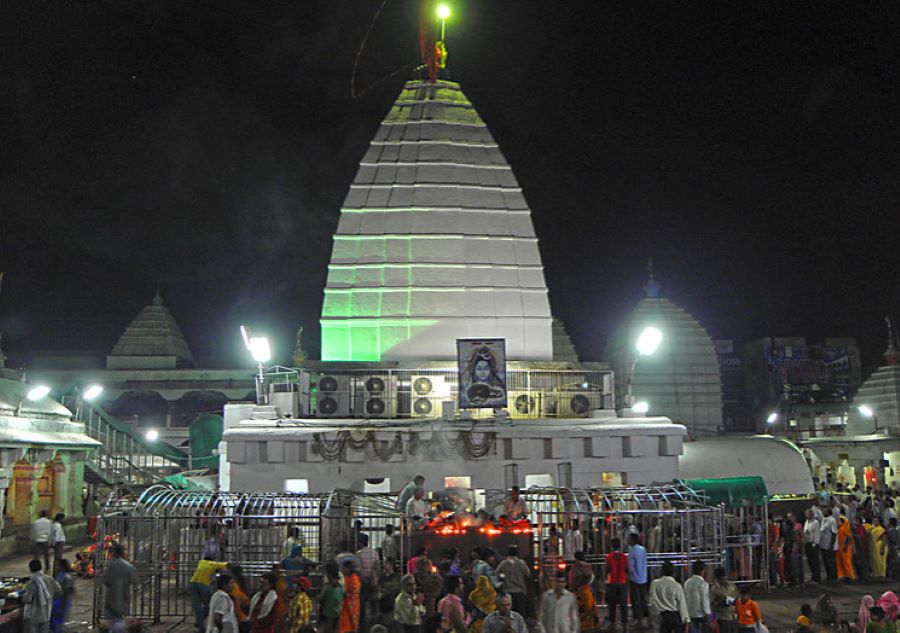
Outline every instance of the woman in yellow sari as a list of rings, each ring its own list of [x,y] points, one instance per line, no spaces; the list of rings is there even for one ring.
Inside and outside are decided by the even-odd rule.
[[[487,615],[496,610],[496,592],[486,575],[482,575],[477,578],[476,582],[475,589],[469,593],[469,603],[474,606],[470,628],[470,633],[482,633],[484,621]]]
[[[869,545],[870,565],[873,577],[882,579],[886,577],[886,570],[888,549],[887,532],[877,517],[872,519],[872,523],[868,530]]]
[[[841,515],[838,519],[839,526],[838,531],[838,549],[835,553],[837,566],[837,573],[839,578],[851,581],[856,578],[853,566],[854,540],[849,521],[845,516]]]

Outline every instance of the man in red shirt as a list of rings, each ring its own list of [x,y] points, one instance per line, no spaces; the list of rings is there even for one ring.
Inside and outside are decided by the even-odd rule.
[[[621,615],[623,633],[627,630],[627,609],[628,605],[627,594],[628,581],[627,574],[627,555],[621,551],[621,542],[619,538],[612,538],[611,543],[611,550],[606,559],[607,576],[606,597],[610,627],[609,631],[614,632],[616,627],[616,609],[618,608]]]

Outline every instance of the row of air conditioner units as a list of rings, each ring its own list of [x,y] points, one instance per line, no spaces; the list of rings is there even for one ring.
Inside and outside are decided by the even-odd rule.
[[[324,374],[320,375],[313,398],[308,375],[304,372],[298,385],[274,385],[270,393],[270,403],[278,408],[285,417],[352,418],[437,418],[442,416],[446,400],[455,405],[455,384],[450,384],[441,376],[414,375],[407,381],[401,382],[396,375],[374,375]],[[571,388],[549,392],[512,390],[508,392],[508,415],[514,419],[533,419],[549,417],[564,418],[588,417],[592,410],[610,406],[598,390]]]

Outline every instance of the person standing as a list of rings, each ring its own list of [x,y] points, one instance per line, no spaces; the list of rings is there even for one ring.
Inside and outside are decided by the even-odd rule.
[[[41,510],[38,519],[33,523],[32,530],[32,538],[34,558],[43,562],[43,569],[50,570],[50,557],[49,553],[50,543],[53,527],[53,523],[48,517],[48,512],[45,510]]]
[[[648,602],[648,582],[647,553],[645,548],[640,543],[640,538],[638,534],[630,534],[628,540],[630,545],[627,559],[630,594],[632,606],[632,613],[635,623],[640,626],[644,626],[649,617]]]
[[[464,609],[461,598],[463,592],[464,586],[460,577],[456,576],[449,576],[446,581],[446,595],[438,603],[437,610],[449,623],[455,633],[470,633],[466,622]]]
[[[342,607],[344,590],[340,583],[340,574],[338,564],[334,561],[329,561],[324,565],[325,581],[322,588],[317,597],[317,601],[319,605],[319,615],[320,633],[337,633]]]
[[[405,633],[421,633],[422,625],[422,619],[425,613],[424,598],[423,594],[416,594],[416,583],[414,575],[408,574],[401,579],[401,590],[395,599],[394,618],[403,628]]]
[[[762,623],[761,615],[757,603],[751,599],[751,594],[750,587],[745,585],[740,588],[740,597],[735,603],[735,611],[737,616],[739,633],[755,633],[757,625]]]
[[[369,546],[369,535],[362,532],[359,536],[360,548],[356,554],[359,561],[359,574],[361,583],[360,594],[360,622],[364,624],[368,613],[375,613],[377,588],[379,581],[379,569],[380,561],[378,552],[373,548]]]
[[[739,596],[736,585],[728,579],[724,567],[717,567],[714,573],[714,581],[709,590],[710,605],[716,616],[716,620],[720,633],[737,633],[737,629],[734,610],[734,604]]]
[[[275,589],[277,581],[275,574],[268,572],[261,575],[260,584],[260,591],[253,596],[250,603],[250,612],[248,620],[251,633],[275,633],[275,627],[277,618],[279,597]]]
[[[204,622],[208,616],[210,600],[212,595],[211,584],[215,574],[226,567],[228,563],[203,557],[198,563],[190,581],[189,591],[193,613],[195,618],[195,624],[198,630],[204,631]],[[208,552],[206,556],[213,556]]]
[[[887,534],[878,517],[873,517],[871,526],[868,531],[868,546],[870,559],[869,561],[872,574],[876,579],[882,579],[886,577],[886,568],[888,544],[887,541]]]
[[[531,575],[528,565],[518,556],[518,549],[517,545],[511,545],[507,551],[507,557],[497,567],[497,574],[504,577],[503,584],[503,591],[511,596],[513,609],[518,614],[527,614],[527,585]]]
[[[495,611],[488,615],[484,622],[483,633],[527,633],[527,627],[523,616],[512,608],[513,603],[510,594],[500,594],[497,598]]]
[[[649,591],[649,603],[660,616],[660,624],[659,633],[679,633],[690,620],[687,609],[685,594],[683,588],[674,578],[674,567],[670,560],[663,561],[661,572],[662,576],[652,581]]]
[[[406,515],[411,522],[412,527],[418,527],[423,524],[431,512],[431,504],[424,498],[425,492],[424,487],[417,487],[406,505]]]
[[[545,633],[580,633],[580,619],[574,595],[566,589],[566,573],[562,570],[558,570],[555,575],[552,588],[544,592],[541,602],[541,620]]]
[[[621,542],[619,538],[613,538],[610,543],[611,549],[606,558],[606,569],[607,573],[606,586],[606,600],[608,611],[608,618],[611,632],[615,631],[617,617],[616,610],[620,610],[622,625],[622,632],[627,631],[628,616],[627,611],[628,606],[627,563],[628,556],[621,551]]]
[[[66,516],[62,513],[58,513],[55,517],[51,529],[51,533],[49,541],[53,554],[53,569],[54,575],[58,570],[59,566],[59,562],[62,558],[66,540],[63,524]]]
[[[773,586],[780,584],[780,577],[778,573],[778,555],[781,548],[781,542],[780,527],[777,520],[774,516],[770,516],[767,531],[768,563],[769,577],[770,585]]]
[[[416,488],[424,488],[426,478],[421,475],[416,475],[411,482],[406,485],[401,491],[398,496],[395,509],[400,512],[405,512],[409,501],[414,495]]]
[[[291,600],[288,611],[289,633],[299,633],[305,629],[311,623],[312,607],[312,601],[307,593],[311,590],[311,580],[307,577],[300,577],[295,586],[295,594]]]
[[[129,605],[129,586],[137,583],[137,573],[133,565],[124,559],[124,549],[120,543],[113,543],[109,549],[110,560],[103,575],[104,594],[103,599],[103,611],[106,617],[111,620],[110,630],[114,633],[118,633],[125,630],[124,619],[127,613]]]
[[[853,559],[854,541],[850,523],[846,516],[841,515],[838,518],[839,525],[838,530],[838,549],[836,553],[836,562],[837,574],[839,578],[847,582],[854,581],[856,577],[853,566]]]
[[[360,629],[360,602],[361,580],[351,562],[347,561],[343,564],[341,569],[344,579],[344,591],[342,607],[339,625],[339,633],[359,633]]]
[[[387,524],[385,527],[384,539],[381,545],[381,558],[384,562],[390,559],[396,561],[400,561],[400,542],[399,535],[395,533],[394,524]]]
[[[836,563],[835,552],[837,548],[837,533],[838,529],[835,517],[829,514],[821,523],[819,540],[818,544],[824,567],[826,574],[827,580],[832,582],[837,579],[836,570]]]
[[[206,633],[238,633],[238,624],[234,604],[230,594],[233,590],[234,580],[229,573],[221,573],[216,578],[217,591],[212,595],[209,610],[210,614],[205,628]]]
[[[688,613],[691,623],[691,633],[705,633],[709,630],[710,614],[709,585],[703,575],[705,565],[702,561],[696,560],[692,563],[692,575],[684,582],[684,589]]]
[[[62,633],[64,624],[68,619],[74,593],[74,579],[71,573],[71,568],[68,560],[63,558],[58,561],[58,570],[54,578],[61,589],[53,601],[50,624],[50,633]]]
[[[811,581],[817,583],[821,583],[820,564],[820,557],[818,548],[818,544],[820,533],[820,524],[818,520],[811,509],[807,509],[805,514],[806,518],[804,525],[804,545],[807,561],[809,565],[811,574]]]
[[[98,499],[96,495],[88,495],[85,501],[84,508],[84,514],[87,519],[87,526],[86,524],[87,535],[92,538],[94,537],[96,532],[97,518],[101,512],[101,508]]]
[[[40,560],[35,559],[29,562],[29,569],[31,575],[22,597],[22,601],[24,606],[23,615],[25,627],[25,633],[49,633],[51,616],[54,597],[60,592],[60,586],[52,577],[46,576],[42,573],[42,565]]]
[[[512,486],[509,495],[504,499],[503,506],[503,516],[511,520],[515,521],[523,519],[527,519],[529,510],[524,500],[520,495],[520,488],[517,486]]]
[[[584,538],[582,533],[579,528],[579,523],[577,519],[572,519],[568,530],[564,531],[563,542],[563,555],[566,560],[574,560],[575,552],[584,550]]]

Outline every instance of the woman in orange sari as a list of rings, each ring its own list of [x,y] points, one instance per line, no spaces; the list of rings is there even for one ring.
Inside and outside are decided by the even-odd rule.
[[[360,622],[360,594],[361,582],[359,576],[354,569],[352,560],[347,559],[342,566],[342,570],[344,577],[344,594],[341,613],[339,621],[339,633],[358,633]]]
[[[837,566],[837,573],[839,578],[851,581],[857,579],[853,567],[854,540],[849,520],[843,514],[838,517],[839,526],[838,529],[838,549],[835,553]]]
[[[235,615],[238,623],[246,621],[249,615],[249,606],[250,600],[245,590],[246,582],[242,572],[242,567],[239,565],[234,565],[229,568],[234,579],[233,588],[229,595],[231,596],[234,605]]]

